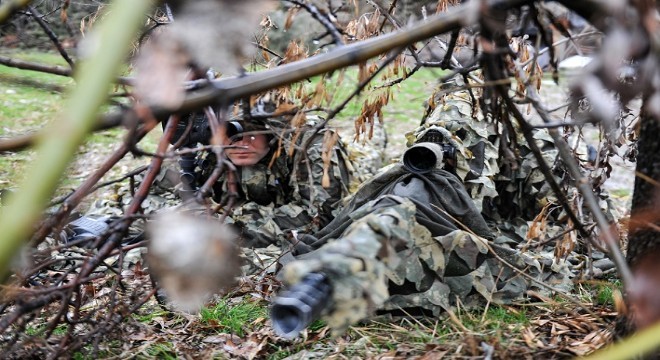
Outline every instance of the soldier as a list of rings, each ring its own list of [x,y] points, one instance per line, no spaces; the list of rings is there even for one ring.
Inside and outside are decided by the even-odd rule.
[[[305,125],[297,129],[290,128],[280,117],[271,117],[275,107],[266,102],[259,101],[248,118],[237,116],[227,123],[221,134],[225,157],[235,166],[235,173],[228,170],[214,183],[212,197],[218,204],[227,204],[234,201],[227,220],[240,231],[240,246],[247,248],[260,248],[289,241],[299,233],[312,233],[318,231],[331,221],[341,201],[348,193],[353,171],[345,146],[334,129],[323,128],[316,133],[315,128],[320,118],[308,115]],[[211,153],[204,161],[205,165],[199,175],[198,184],[204,181],[212,172],[216,163],[215,154]]]
[[[322,315],[335,334],[339,334],[352,324],[375,312],[403,310],[407,313],[426,313],[436,315],[455,306],[470,307],[487,303],[509,303],[522,299],[529,289],[545,294],[551,289],[566,292],[572,287],[572,275],[564,259],[555,259],[552,252],[543,251],[528,253],[522,250],[520,244],[487,224],[481,212],[498,196],[494,180],[499,172],[497,164],[497,149],[489,140],[490,131],[484,122],[470,116],[472,112],[469,99],[454,96],[453,101],[440,105],[424,125],[407,135],[411,148],[404,154],[403,163],[394,164],[360,187],[348,204],[328,226],[313,235],[302,235],[291,256],[283,258],[282,278],[288,287],[306,282],[311,274],[321,274],[330,294],[330,305],[323,309]],[[275,328],[282,335],[293,336],[301,329],[293,325],[288,310],[276,306],[283,303],[285,308],[293,303],[276,300],[273,315]],[[423,151],[413,150],[421,146]]]

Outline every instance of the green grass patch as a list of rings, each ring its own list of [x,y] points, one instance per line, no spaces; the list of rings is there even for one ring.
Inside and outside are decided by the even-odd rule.
[[[61,112],[64,96],[62,92],[74,84],[73,79],[39,72],[22,70],[0,65],[0,137],[10,137],[38,130],[51,121]],[[34,153],[28,150],[20,152],[0,155],[0,188],[15,188],[16,184],[23,178],[26,166],[34,160]],[[10,56],[18,59],[53,65],[61,65],[65,61],[58,55],[47,53],[23,52],[12,52]]]
[[[239,299],[239,302],[230,304],[231,299],[227,300],[223,299],[217,304],[211,307],[203,308],[200,313],[201,323],[214,328],[223,333],[231,333],[242,337],[246,332],[251,330],[253,323],[259,319],[266,318],[268,315],[266,306],[248,299]]]
[[[438,86],[438,79],[442,78],[443,72],[433,69],[420,69],[398,84],[390,86],[392,98],[383,109],[383,122],[388,135],[388,143],[397,151],[404,149],[405,140],[403,134],[418,127],[425,112],[424,104]],[[373,83],[350,101],[336,119],[330,122],[331,126],[338,128],[346,140],[351,140],[354,133],[354,121],[359,116],[366,101],[371,101],[385,92],[384,85],[396,79],[396,75],[385,79],[378,75]],[[325,107],[333,109],[348,98],[355,90],[358,84],[358,72],[356,67],[348,67],[342,77],[339,70],[325,77],[317,76],[302,84],[308,93],[316,89],[319,81],[323,79],[327,93],[331,95],[331,101],[322,103]]]
[[[163,309],[157,310],[157,308],[153,308],[143,313],[139,311],[131,315],[134,319],[142,323],[151,323],[155,318],[162,317],[170,317],[173,313],[169,311]]]
[[[313,356],[327,356],[340,348],[342,355],[358,358],[371,358],[379,354],[394,351],[409,351],[413,353],[425,353],[431,348],[452,348],[455,344],[464,342],[466,337],[471,337],[477,341],[484,341],[489,344],[500,344],[506,346],[516,339],[525,328],[531,325],[534,310],[510,306],[491,305],[488,309],[477,309],[455,312],[456,318],[463,325],[458,325],[445,314],[435,317],[391,317],[387,316],[377,317],[362,324],[355,324],[340,338],[317,342],[314,346],[297,344],[287,345],[277,344],[272,346],[268,359],[277,360],[306,351]]]
[[[174,347],[171,343],[167,342],[161,342],[152,345],[146,349],[146,357],[141,356],[137,356],[137,358],[142,358],[146,359],[149,358],[153,359],[174,360],[178,359]]]
[[[594,285],[593,303],[598,305],[609,306],[614,306],[614,297],[616,292],[621,290],[623,286],[619,279],[615,279],[605,282],[599,282]]]
[[[501,329],[499,328],[509,329],[511,325],[517,326],[525,326],[529,324],[529,320],[527,312],[525,308],[513,308],[509,307],[507,308],[499,306],[490,306],[484,318],[484,325],[491,329]]]
[[[61,110],[62,101],[64,97],[63,92],[74,85],[74,80],[70,78],[41,72],[24,70],[0,65],[0,123],[0,136],[12,135],[17,132],[21,133],[30,130],[35,130],[54,118]],[[24,52],[10,53],[10,57],[22,60],[31,61],[49,65],[66,65],[59,55],[48,53]]]
[[[34,71],[24,70],[0,65],[0,138],[10,138],[24,134],[38,131],[62,114],[67,92],[75,86],[75,81],[71,78]],[[56,196],[62,195],[74,189],[122,142],[127,130],[123,128],[115,128],[91,134],[80,148],[78,156],[62,179]],[[15,189],[25,176],[26,168],[35,160],[35,152],[31,149],[0,155],[0,189]],[[21,51],[13,51],[5,56],[17,59],[48,65],[69,66],[59,54]],[[161,129],[157,128],[137,145],[146,152],[153,152],[162,133]],[[147,162],[145,158],[136,160],[141,164]],[[129,164],[125,168],[132,169],[138,165]],[[110,107],[106,106],[100,111],[109,111]],[[110,174],[111,178],[120,174]],[[129,156],[130,161],[136,161]]]
[[[25,332],[26,335],[39,337],[44,335],[46,333],[47,325],[36,326],[30,326],[26,327]],[[58,324],[53,331],[53,335],[60,336],[66,334],[68,329],[68,324]]]
[[[609,191],[613,197],[622,198],[631,196],[632,192],[632,190],[630,189],[613,189]]]

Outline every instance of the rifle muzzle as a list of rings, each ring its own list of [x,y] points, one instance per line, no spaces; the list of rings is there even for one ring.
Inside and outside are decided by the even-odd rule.
[[[330,298],[331,287],[326,276],[320,273],[310,273],[303,278],[302,281],[282,293],[273,300],[270,311],[270,315],[274,330],[278,335],[289,339],[294,338],[303,330],[319,317],[323,309],[328,305]]]
[[[436,143],[428,142],[422,142],[414,145],[405,151],[403,158],[403,164],[411,173],[422,174],[427,173],[436,168],[441,168],[444,157],[444,150],[442,146]]]

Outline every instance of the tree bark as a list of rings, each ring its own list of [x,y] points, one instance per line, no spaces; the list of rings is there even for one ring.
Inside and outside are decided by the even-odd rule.
[[[648,116],[643,115],[638,143],[638,154],[637,158],[635,186],[633,196],[631,212],[631,218],[634,222],[631,227],[629,235],[629,245],[627,257],[628,262],[633,269],[640,263],[644,256],[648,256],[649,252],[660,251],[660,233],[657,229],[643,224],[650,222],[658,226],[660,222],[656,215],[658,211],[660,190],[657,185],[660,180],[660,141],[656,138],[660,132],[660,121]]]
[[[629,308],[628,314],[623,315],[617,324],[616,335],[624,336],[638,329],[660,320],[660,310],[657,305],[660,301],[660,274],[657,270],[660,262],[660,195],[660,144],[657,137],[660,132],[660,122],[647,114],[642,114],[638,143],[638,149],[635,184],[631,210],[631,218],[629,227],[627,261],[633,273],[634,282],[627,285],[627,304]]]

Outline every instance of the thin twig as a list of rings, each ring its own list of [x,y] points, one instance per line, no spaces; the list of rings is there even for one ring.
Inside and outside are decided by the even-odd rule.
[[[344,43],[341,35],[338,30],[330,20],[327,15],[322,14],[314,5],[309,3],[296,0],[284,0],[294,4],[303,8],[315,19],[325,27],[328,32],[332,37],[335,45],[343,45]]]
[[[598,201],[588,180],[582,173],[578,164],[575,160],[568,145],[555,128],[549,128],[549,132],[557,147],[560,155],[573,179],[575,185],[583,195],[592,214],[596,221],[614,262],[624,283],[627,284],[632,284],[632,274],[618,245],[618,241],[613,236],[608,222],[601,210]],[[538,94],[533,86],[527,85],[527,95],[530,99],[532,104],[541,118],[546,123],[551,123],[552,121],[549,115],[540,102]],[[521,69],[518,66],[519,76],[524,76]]]
[[[53,43],[62,57],[69,65],[72,71],[75,67],[75,64],[64,48],[55,34],[46,23],[42,18],[42,17],[35,7],[31,6],[28,6],[28,9],[32,16],[39,25],[44,31],[48,37]]]

